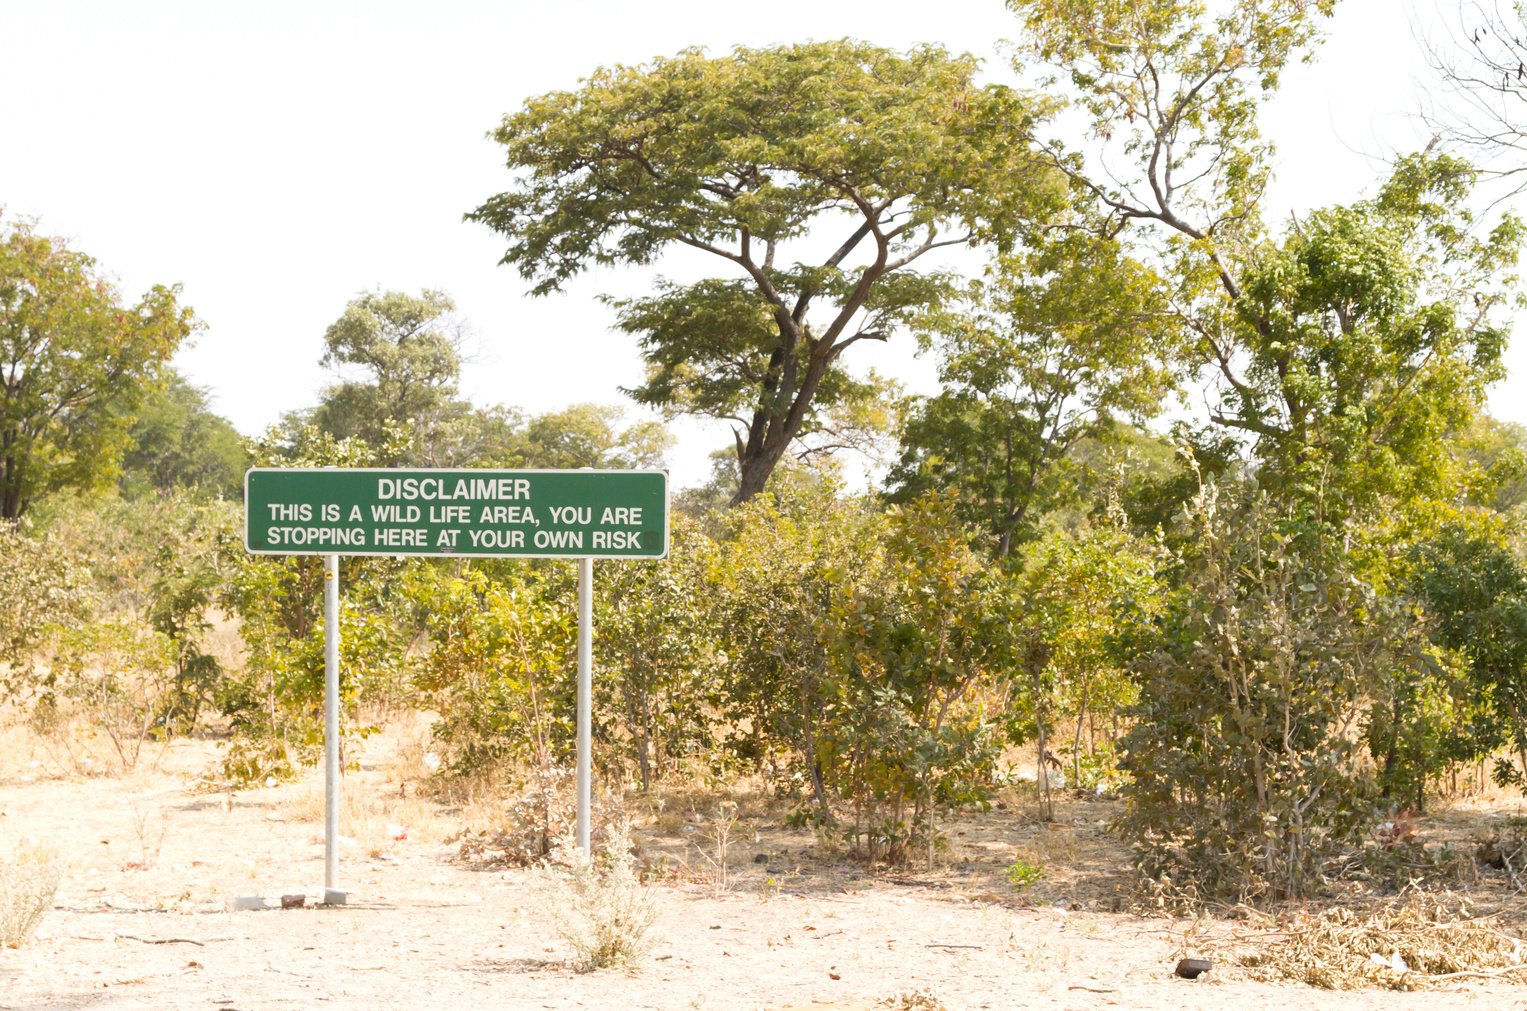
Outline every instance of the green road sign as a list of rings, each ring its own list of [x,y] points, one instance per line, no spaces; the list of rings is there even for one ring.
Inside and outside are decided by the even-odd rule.
[[[258,468],[247,471],[245,487],[245,543],[249,552],[277,554],[662,558],[668,548],[668,502],[666,473],[643,471],[320,469]]]

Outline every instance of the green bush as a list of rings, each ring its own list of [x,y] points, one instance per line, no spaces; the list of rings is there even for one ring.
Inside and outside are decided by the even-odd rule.
[[[1007,878],[1017,889],[1021,890],[1044,879],[1046,873],[1042,867],[1020,859],[1009,865],[1006,871]]]
[[[1278,532],[1275,514],[1259,499],[1220,502],[1212,488],[1200,497],[1191,520],[1196,535],[1174,560],[1181,580],[1154,632],[1138,644],[1136,667],[1141,680],[1140,702],[1132,710],[1134,725],[1121,742],[1127,806],[1120,828],[1134,842],[1137,865],[1148,878],[1203,897],[1300,897],[1319,889],[1324,862],[1358,841],[1374,810],[1374,785],[1360,753],[1359,727],[1366,705],[1392,667],[1405,622],[1317,538]]]

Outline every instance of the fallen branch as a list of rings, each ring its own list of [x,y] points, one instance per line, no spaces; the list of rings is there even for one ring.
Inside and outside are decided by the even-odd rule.
[[[963,949],[984,950],[982,945],[959,944],[938,942],[930,942],[925,944],[925,947],[936,947],[958,949]]]
[[[137,941],[147,944],[163,944],[186,943],[204,947],[206,942],[187,938],[145,938],[132,935],[116,934],[117,938]]]

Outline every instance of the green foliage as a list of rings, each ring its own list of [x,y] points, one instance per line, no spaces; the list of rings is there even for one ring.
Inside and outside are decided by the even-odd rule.
[[[1460,462],[1470,504],[1505,514],[1527,503],[1527,428],[1519,424],[1501,422],[1485,414],[1477,414],[1468,428],[1456,433],[1451,443],[1452,452]]]
[[[175,369],[165,369],[166,385],[150,394],[137,410],[122,463],[121,488],[129,498],[179,488],[200,490],[208,495],[238,500],[249,455],[243,439],[228,421],[210,410],[206,391],[191,385]]]
[[[195,327],[190,311],[177,304],[178,289],[155,286],[137,304],[125,305],[87,255],[69,250],[61,242],[37,235],[26,222],[0,226],[0,363],[0,519],[15,520],[39,497],[63,488],[100,488],[115,481],[135,409],[160,380],[162,368]]]
[[[366,373],[365,380],[343,381],[327,389],[312,419],[319,429],[337,439],[356,438],[379,448],[393,438],[388,429],[412,426],[406,451],[382,454],[385,464],[445,465],[454,462],[462,426],[470,424],[471,406],[456,395],[460,372],[459,337],[450,318],[456,305],[442,292],[426,290],[416,297],[395,291],[362,293],[348,304],[343,314],[325,331],[323,365],[333,368],[356,367]]]
[[[1176,520],[1195,499],[1203,482],[1232,480],[1242,472],[1240,448],[1236,440],[1222,429],[1210,426],[1194,427],[1179,421],[1173,426],[1170,435],[1157,442],[1136,435],[1125,443],[1126,448],[1134,451],[1139,461],[1121,469],[1117,493],[1118,505],[1137,529],[1150,532],[1160,531],[1169,537],[1178,531]]]
[[[1124,219],[1154,219],[1201,240],[1256,226],[1256,205],[1266,180],[1267,147],[1261,140],[1257,120],[1258,105],[1277,88],[1281,71],[1315,40],[1320,18],[1331,15],[1336,0],[1243,0],[1211,5],[1191,0],[1007,0],[1027,31],[1025,50],[1064,75],[1103,149],[1098,162],[1134,161],[1139,173],[1084,173],[1079,158],[1068,163],[1107,208]],[[1196,228],[1184,220],[1202,217],[1203,223]]]
[[[1338,517],[1387,497],[1444,493],[1451,464],[1443,434],[1464,427],[1483,400],[1484,385],[1500,377],[1500,356],[1507,330],[1491,311],[1503,302],[1522,232],[1519,223],[1509,217],[1485,238],[1473,238],[1467,202],[1474,175],[1468,167],[1443,155],[1404,158],[1375,199],[1313,213],[1278,247],[1265,247],[1244,272],[1233,342],[1249,358],[1223,422],[1257,434],[1264,485],[1285,488],[1319,516]]]
[[[0,633],[0,684],[13,697],[26,693],[34,681],[37,651],[51,628],[76,621],[89,613],[92,604],[90,572],[83,559],[69,549],[63,538],[51,531],[37,531],[28,519],[15,524],[0,522]]]
[[[1069,456],[1083,439],[1106,436],[1117,418],[1141,422],[1155,414],[1173,383],[1168,368],[1176,329],[1159,276],[1125,255],[1117,242],[1068,231],[1019,256],[1004,257],[992,282],[972,288],[969,311],[930,316],[928,338],[939,348],[942,392],[921,405],[905,425],[901,463],[890,475],[893,500],[904,500],[936,487],[960,489],[967,521],[988,532],[997,557],[1032,535],[1039,515],[1065,502]]]
[[[34,726],[59,726],[67,731],[67,723],[59,716],[77,715],[109,739],[122,772],[131,771],[137,764],[143,744],[153,737],[164,738],[171,730],[169,715],[177,686],[174,674],[174,644],[165,635],[134,621],[106,620],[63,629],[58,634],[49,674],[41,681]]]
[[[595,572],[597,648],[596,709],[610,715],[610,727],[600,738],[618,740],[634,759],[642,790],[648,790],[655,780],[678,770],[680,761],[687,757],[716,758],[714,714],[724,705],[718,691],[720,662],[712,624],[706,570],[716,549],[691,521],[678,513],[671,518],[670,555],[665,562],[627,561],[600,562]]]
[[[517,436],[517,446],[528,466],[553,469],[601,468],[616,469],[661,469],[666,452],[674,440],[661,421],[644,421],[620,428],[624,413],[620,408],[593,404],[576,404],[564,409],[531,418]]]
[[[1357,729],[1368,701],[1405,650],[1408,620],[1355,575],[1341,554],[1278,532],[1279,514],[1253,496],[1222,503],[1212,487],[1201,496],[1190,519],[1196,536],[1177,552],[1178,585],[1153,633],[1136,647],[1135,664],[1141,692],[1121,748],[1128,806],[1120,827],[1135,843],[1137,865],[1146,876],[1202,896],[1303,896],[1319,888],[1323,861],[1355,841],[1372,809],[1372,785],[1358,755]]]
[[[1378,766],[1378,781],[1383,794],[1419,812],[1425,809],[1427,785],[1457,763],[1479,759],[1489,752],[1500,738],[1490,694],[1475,694],[1465,659],[1447,650],[1418,648],[1406,662],[1398,663],[1377,689],[1364,727],[1369,749]]]
[[[241,620],[240,630],[246,649],[243,670],[220,681],[215,701],[234,734],[223,763],[223,776],[236,785],[289,777],[321,755],[324,682],[323,565],[322,557],[248,555],[231,531],[222,541],[232,563],[219,584],[218,603]],[[401,667],[420,624],[391,590],[406,564],[390,558],[349,558],[342,563],[341,732],[348,735],[367,733],[358,708],[367,701],[384,707],[397,696]],[[374,467],[383,454],[405,452],[412,434],[407,429],[388,429],[388,442],[375,448],[357,439],[337,440],[313,426],[272,430],[254,443],[255,465]],[[355,628],[355,635],[345,636],[343,628]]]
[[[709,575],[713,597],[712,624],[725,662],[720,672],[727,716],[737,730],[727,744],[742,760],[771,771],[780,784],[811,799],[820,820],[833,819],[820,742],[830,692],[829,651],[821,633],[831,622],[836,593],[848,575],[865,567],[880,536],[879,520],[859,503],[841,499],[832,488],[806,486],[787,497],[764,496],[723,516],[722,549],[715,555]]]
[[[990,237],[1005,243],[1026,219],[1047,216],[1065,194],[1058,176],[1016,140],[1048,103],[1006,88],[974,85],[975,61],[926,46],[903,55],[859,42],[842,41],[734,51],[717,58],[692,50],[642,66],[600,69],[577,90],[534,97],[494,133],[520,181],[469,214],[510,240],[502,262],[515,266],[544,295],[595,264],[650,264],[671,247],[688,247],[724,260],[727,275],[684,284],[664,282],[654,296],[617,303],[620,327],[637,336],[650,367],[647,382],[633,392],[641,402],[733,420],[741,474],[737,502],[757,494],[792,443],[815,426],[818,413],[856,392],[838,359],[856,341],[879,340],[948,291],[948,279],[906,269],[934,248]],[[831,226],[840,244],[826,258],[795,258],[788,249]]]
[[[1160,612],[1162,589],[1156,576],[1160,553],[1116,525],[1104,523],[1074,532],[1055,530],[1026,546],[1018,559],[1019,567],[1008,577],[1007,656],[1014,689],[1007,723],[1012,742],[1037,741],[1037,777],[1046,808],[1050,802],[1050,772],[1045,759],[1050,752],[1052,726],[1063,713],[1075,726],[1072,750],[1074,782],[1082,782],[1083,732],[1090,711],[1116,714],[1138,700],[1138,686],[1125,669],[1120,647],[1142,623],[1152,620]]]
[[[1440,494],[1450,476],[1444,434],[1465,424],[1498,371],[1506,327],[1502,317],[1523,225],[1509,214],[1483,233],[1467,206],[1476,173],[1456,158],[1430,150],[1400,159],[1375,196],[1297,219],[1281,242],[1267,239],[1257,202],[1265,182],[1267,154],[1256,125],[1256,105],[1276,88],[1279,71],[1314,41],[1318,21],[1334,3],[1240,0],[1214,8],[1175,0],[1095,5],[1066,0],[1015,0],[1009,5],[1025,19],[1032,51],[1067,75],[1104,148],[1098,160],[1054,155],[1120,226],[1155,226],[1122,233],[1133,249],[1173,279],[1175,310],[1194,337],[1183,362],[1218,386],[1210,420],[1253,442],[1260,481],[1311,520],[1335,524],[1388,498]]]
[[[881,518],[829,488],[804,486],[787,495],[764,496],[729,514],[710,561],[714,598],[710,614],[721,659],[718,700],[734,735],[726,744],[740,758],[768,771],[778,786],[810,803],[809,820],[844,837],[869,857],[901,861],[918,851],[930,856],[938,840],[938,817],[952,810],[986,803],[1001,743],[1000,722],[990,688],[1006,634],[997,579],[971,551],[949,496],[917,500]]]
[[[89,598],[94,616],[139,622],[167,637],[173,648],[174,692],[166,704],[165,717],[176,730],[187,730],[215,693],[222,670],[208,649],[209,613],[235,561],[229,555],[239,516],[236,504],[202,498],[189,490],[171,491],[141,498],[107,496],[91,500],[59,495],[36,511],[59,542],[59,553],[88,566],[91,582]]]
[[[1007,867],[1006,872],[1007,879],[1016,889],[1022,890],[1044,879],[1046,875],[1042,866],[1020,859],[1015,861]]]
[[[441,715],[433,730],[455,771],[465,773],[512,761],[543,771],[570,758],[573,718],[572,699],[576,621],[572,599],[529,572],[509,570],[493,578],[476,568],[454,577],[423,569],[412,592],[427,603],[429,632],[434,646],[421,661],[415,682],[421,694],[420,701]]]
[[[1527,564],[1512,550],[1507,537],[1509,527],[1497,517],[1476,514],[1447,525],[1413,550],[1414,571],[1410,587],[1431,615],[1431,639],[1454,658],[1455,669],[1462,668],[1448,696],[1463,716],[1448,726],[1450,740],[1443,742],[1443,756],[1455,762],[1480,758],[1499,747],[1509,747],[1521,761],[1520,771],[1503,762],[1498,768],[1498,777],[1507,782],[1527,784]]]
[[[826,786],[854,811],[847,838],[870,855],[901,862],[919,844],[931,862],[937,838],[937,815],[987,803],[1001,744],[998,718],[987,688],[1008,633],[1000,606],[1000,582],[971,551],[955,515],[955,500],[947,496],[918,500],[890,514],[879,551],[840,577],[817,635],[828,651],[816,747]]]

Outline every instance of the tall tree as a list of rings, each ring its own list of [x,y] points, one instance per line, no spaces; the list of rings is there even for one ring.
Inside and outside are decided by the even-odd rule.
[[[129,494],[184,486],[228,498],[238,498],[250,455],[241,436],[227,420],[211,410],[206,391],[190,384],[177,370],[167,368],[164,387],[146,399],[138,410],[130,434],[130,445],[122,459],[122,489]]]
[[[534,97],[495,131],[518,182],[468,214],[510,240],[503,258],[545,295],[594,264],[649,264],[673,248],[693,249],[724,264],[725,274],[688,283],[661,281],[654,296],[616,303],[620,328],[637,336],[649,366],[646,382],[631,392],[640,402],[732,421],[740,474],[735,503],[757,495],[791,444],[817,424],[819,412],[860,392],[839,361],[855,342],[886,339],[910,314],[942,299],[951,287],[947,277],[908,269],[934,250],[990,239],[1005,243],[1026,220],[1045,217],[1065,198],[1065,182],[1034,153],[1024,138],[1029,127],[1052,108],[1050,101],[1006,88],[975,86],[976,61],[927,46],[901,54],[851,40],[736,51],[717,58],[693,50],[643,66],[600,69],[577,90]]]
[[[29,224],[0,224],[0,519],[15,520],[39,496],[64,487],[95,488],[115,480],[135,409],[160,380],[165,364],[196,326],[190,310],[178,304],[179,287],[154,286],[137,304],[125,304],[90,257],[36,233]]]
[[[1304,497],[1307,515],[1331,519],[1375,496],[1436,485],[1443,433],[1464,423],[1487,383],[1497,377],[1505,331],[1500,316],[1522,226],[1510,217],[1481,237],[1466,204],[1475,173],[1463,162],[1431,150],[1401,160],[1375,197],[1296,219],[1282,242],[1268,239],[1260,204],[1270,148],[1258,134],[1257,110],[1288,63],[1307,53],[1329,1],[1241,0],[1220,5],[1212,18],[1202,4],[1171,0],[1085,4],[1075,0],[1009,0],[1028,26],[1033,51],[1066,75],[1099,143],[1086,159],[1052,150],[1054,161],[1091,192],[1135,250],[1178,278],[1177,313],[1194,338],[1189,363],[1212,383],[1209,417],[1254,445],[1261,479]]]
[[[1280,244],[1263,244],[1241,273],[1245,292],[1213,324],[1240,356],[1239,378],[1213,419],[1254,436],[1267,486],[1280,487],[1311,504],[1315,516],[1334,519],[1380,501],[1452,494],[1453,465],[1447,435],[1463,430],[1483,402],[1486,386],[1504,376],[1501,358],[1510,328],[1505,312],[1524,228],[1509,215],[1487,234],[1476,236],[1467,205],[1475,174],[1468,166],[1446,155],[1424,154],[1403,158],[1374,198],[1309,213]]]
[[[1060,466],[1081,439],[1106,434],[1117,419],[1143,420],[1156,413],[1172,383],[1170,367],[1176,329],[1160,277],[1123,253],[1117,242],[1072,230],[1022,254],[1003,258],[991,283],[974,286],[967,311],[935,316],[930,339],[938,347],[943,392],[922,403],[905,425],[903,457],[890,475],[893,500],[908,500],[938,486],[961,490],[967,519],[989,536],[996,556],[1003,557],[1031,526],[1044,506],[1058,504]]]
[[[366,373],[364,380],[345,380],[327,389],[313,419],[320,429],[338,438],[357,437],[376,447],[387,443],[387,427],[414,426],[413,454],[419,462],[438,463],[450,423],[471,412],[470,406],[457,395],[460,372],[459,333],[453,318],[455,303],[442,292],[426,290],[416,296],[397,291],[361,293],[324,334],[325,352],[321,364],[331,368],[358,367]]]

